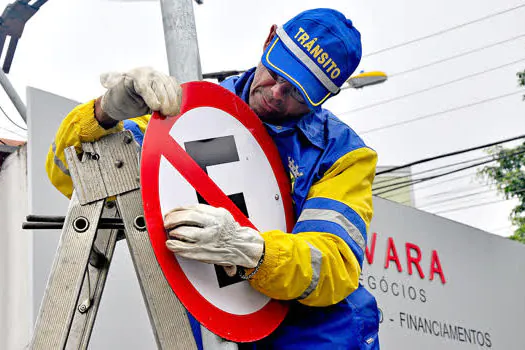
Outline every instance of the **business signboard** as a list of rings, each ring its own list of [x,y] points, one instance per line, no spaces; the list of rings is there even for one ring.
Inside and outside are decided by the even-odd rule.
[[[380,336],[381,349],[388,349],[525,349],[525,246],[520,244],[444,218],[379,198],[374,198],[375,215],[370,228],[363,273],[360,281],[376,296],[381,313]]]

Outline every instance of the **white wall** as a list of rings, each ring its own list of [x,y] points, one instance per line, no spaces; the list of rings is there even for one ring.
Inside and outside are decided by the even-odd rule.
[[[0,172],[0,319],[0,349],[23,349],[28,343],[32,326],[31,313],[30,265],[31,245],[31,237],[29,232],[22,230],[21,224],[27,214],[27,155],[25,146],[9,156],[4,163]]]

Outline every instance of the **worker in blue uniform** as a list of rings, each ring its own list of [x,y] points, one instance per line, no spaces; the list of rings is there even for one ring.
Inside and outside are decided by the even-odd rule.
[[[183,257],[224,266],[228,274],[238,274],[249,281],[252,287],[271,298],[289,301],[290,311],[283,323],[268,337],[249,346],[259,349],[379,349],[378,333],[379,315],[375,299],[359,282],[365,251],[367,232],[373,213],[371,187],[374,178],[377,156],[351,128],[321,106],[327,99],[339,93],[341,87],[357,67],[361,57],[360,35],[348,18],[333,9],[314,9],[300,13],[282,26],[273,25],[264,44],[264,50],[260,63],[240,76],[227,79],[220,84],[242,98],[260,118],[274,141],[291,179],[291,192],[297,221],[291,233],[278,230],[262,232],[238,225],[228,211],[202,204],[174,209],[165,215],[165,227],[170,237],[166,243],[168,249]],[[50,149],[46,166],[51,181],[65,196],[72,196],[72,184],[62,150],[74,144],[80,153],[80,144],[126,128],[131,130],[140,144],[152,110],[168,116],[179,114],[181,89],[175,79],[150,68],[138,68],[125,73],[104,74],[101,79],[107,90],[103,96],[75,108],[63,122]]]

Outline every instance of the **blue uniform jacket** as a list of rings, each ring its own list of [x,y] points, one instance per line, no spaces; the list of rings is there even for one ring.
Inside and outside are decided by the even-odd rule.
[[[275,142],[285,169],[290,173],[292,187],[292,197],[296,217],[300,218],[305,209],[336,211],[342,214],[356,229],[353,235],[336,223],[320,220],[299,220],[292,233],[316,231],[335,234],[344,239],[349,246],[362,268],[366,239],[367,223],[350,207],[333,198],[318,198],[308,199],[308,193],[313,184],[323,179],[325,172],[337,161],[355,150],[367,147],[358,135],[349,127],[327,110],[317,109],[297,120],[286,121],[278,125],[265,124],[266,129]],[[314,350],[359,349],[379,349],[378,333],[379,313],[375,299],[361,284],[357,289],[341,302],[327,307],[311,307],[292,301],[289,314],[280,326],[267,338],[251,344],[240,344],[240,349],[310,349]],[[248,102],[249,89],[253,80],[255,67],[240,76],[229,78],[220,84]],[[132,120],[125,120],[124,127],[132,131],[137,141],[142,144],[143,135],[139,127]],[[199,324],[190,315],[190,321],[199,349],[202,349]]]
[[[366,225],[358,215],[339,203],[326,199],[324,204],[321,199],[307,200],[307,195],[312,184],[321,179],[325,171],[338,159],[352,150],[366,146],[356,133],[327,110],[319,109],[299,119],[278,125],[265,124],[278,149],[285,168],[289,171],[292,181],[292,197],[297,219],[305,208],[324,207],[344,212],[359,229],[366,243]],[[379,349],[378,332],[379,314],[375,298],[361,285],[357,290],[340,303],[327,307],[310,307],[293,301],[288,316],[272,335],[252,345],[257,349]],[[254,74],[254,68],[240,76],[227,79],[220,84],[239,96],[248,103],[249,90]],[[294,232],[309,231],[326,231],[323,223],[312,224],[308,221],[303,221],[295,225]],[[351,247],[362,267],[364,252],[346,233],[340,233]],[[340,229],[331,227],[328,232],[339,234]],[[316,226],[305,229],[305,225]]]

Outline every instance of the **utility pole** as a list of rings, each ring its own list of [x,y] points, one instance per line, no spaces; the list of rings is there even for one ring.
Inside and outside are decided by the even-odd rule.
[[[19,113],[23,120],[27,123],[27,111],[26,107],[24,103],[12,85],[10,81],[3,71],[0,69],[0,84],[4,89],[6,93]]]
[[[10,37],[9,45],[5,56],[4,61],[0,75],[0,84],[4,89],[24,121],[27,122],[26,114],[26,107],[7,77],[6,74],[9,73],[14,56],[18,41],[21,37],[26,24],[47,0],[39,0],[29,4],[30,0],[19,0],[7,5],[0,17],[0,54],[2,54],[7,36]]]
[[[183,83],[202,79],[200,60],[194,14],[192,0],[160,0],[161,7],[167,56],[170,75],[176,77],[179,83]]]

